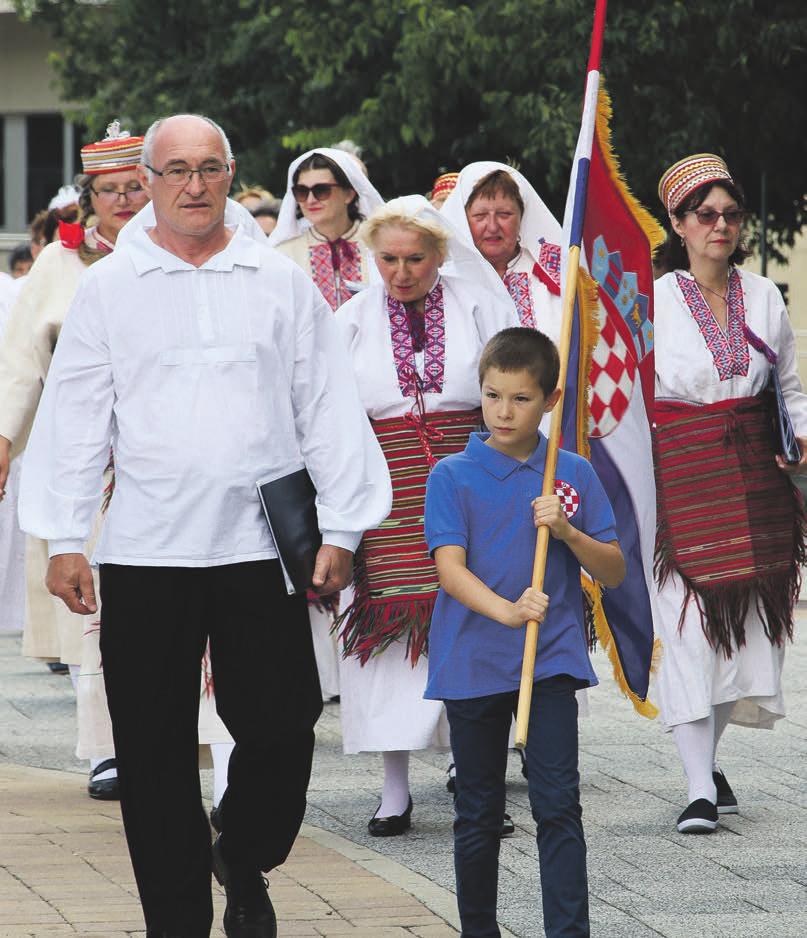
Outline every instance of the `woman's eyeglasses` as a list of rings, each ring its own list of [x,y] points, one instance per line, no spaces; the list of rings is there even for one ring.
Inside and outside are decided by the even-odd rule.
[[[97,189],[90,187],[92,192],[100,199],[106,201],[111,202],[116,200],[122,196],[127,199],[135,199],[144,193],[143,187],[136,183],[134,183],[121,189],[107,186]]]
[[[308,200],[309,194],[313,195],[315,200],[320,201],[325,201],[331,197],[333,188],[344,188],[337,183],[332,184],[328,183],[318,183],[310,187],[300,184],[293,185],[291,191],[294,198],[298,203],[303,203]]]
[[[718,212],[712,209],[698,209],[686,214],[694,214],[701,225],[712,227],[717,223],[718,218],[722,216],[727,226],[732,227],[742,225],[746,213],[740,209],[729,210],[722,212]]]

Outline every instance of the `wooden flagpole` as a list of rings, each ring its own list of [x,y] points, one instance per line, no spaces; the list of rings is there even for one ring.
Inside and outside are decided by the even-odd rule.
[[[554,489],[569,357],[580,260],[580,250],[587,184],[587,169],[585,175],[576,177],[576,204],[571,226],[570,243],[567,258],[566,280],[562,303],[562,323],[558,346],[560,361],[559,386],[562,390],[562,395],[552,414],[544,473],[542,496],[554,495]],[[522,671],[517,712],[515,746],[522,750],[526,747],[538,638],[538,623],[532,620],[527,623]],[[587,73],[587,85],[592,72],[599,72],[606,16],[607,0],[595,0],[594,21]],[[531,587],[543,590],[550,533],[547,526],[543,525],[538,529]]]
[[[542,496],[553,495],[554,491],[569,357],[580,259],[580,245],[569,247],[565,289],[563,294],[561,331],[558,346],[560,365],[558,385],[563,390],[560,399],[552,412],[544,472]],[[515,747],[523,750],[526,745],[533,687],[539,623],[531,619],[527,624],[516,723]],[[532,587],[539,590],[543,589],[550,533],[548,525],[541,525],[537,532],[532,581]]]

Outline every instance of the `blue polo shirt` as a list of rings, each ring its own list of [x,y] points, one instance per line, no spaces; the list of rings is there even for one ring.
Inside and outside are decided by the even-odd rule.
[[[531,500],[541,494],[547,443],[542,434],[534,452],[524,464],[486,445],[487,433],[473,433],[465,450],[442,459],[433,469],[428,479],[425,510],[425,535],[430,552],[448,544],[465,548],[467,568],[499,595],[514,602],[531,583],[536,537]],[[440,589],[430,627],[426,699],[465,699],[519,690],[526,629],[512,629],[469,609]],[[550,599],[546,620],[540,624],[535,671],[536,681],[564,673],[593,685],[598,682],[588,656],[579,563],[568,546],[550,536],[544,590]],[[603,543],[616,540],[615,521],[611,505],[590,463],[578,455],[560,450],[556,475],[570,524]]]

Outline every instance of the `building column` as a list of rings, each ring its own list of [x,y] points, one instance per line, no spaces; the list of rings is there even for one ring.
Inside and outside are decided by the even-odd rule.
[[[76,172],[74,163],[75,129],[73,122],[65,118],[63,121],[63,182],[66,186],[72,184]]]
[[[25,115],[5,115],[3,122],[4,178],[5,230],[12,232],[24,232],[27,228],[27,153],[26,120]]]

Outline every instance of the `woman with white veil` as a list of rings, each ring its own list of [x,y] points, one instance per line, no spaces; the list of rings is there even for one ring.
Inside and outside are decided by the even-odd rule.
[[[480,161],[468,165],[459,174],[456,185],[444,203],[441,212],[473,244],[494,269],[506,287],[516,307],[521,326],[539,329],[556,343],[560,335],[561,313],[560,286],[560,255],[561,227],[528,180],[512,166],[492,161]]]
[[[358,158],[344,151],[331,148],[316,148],[303,154],[292,162],[288,171],[287,189],[281,205],[277,226],[270,235],[269,244],[288,256],[310,275],[334,311],[368,283],[369,275],[369,257],[356,238],[359,224],[384,202],[366,175]]]
[[[336,311],[364,404],[389,465],[393,483],[393,508],[381,528],[366,533],[355,559],[355,596],[338,621],[344,656],[340,668],[344,752],[383,752],[385,773],[381,802],[368,827],[374,837],[403,834],[411,825],[412,804],[408,778],[409,751],[448,744],[442,703],[424,699],[428,628],[439,583],[424,540],[423,521],[426,477],[437,459],[464,448],[470,432],[480,424],[480,391],[476,366],[483,346],[497,331],[518,324],[512,302],[494,270],[422,196],[406,196],[378,208],[362,226],[358,234],[372,254],[377,274],[372,284]]]

